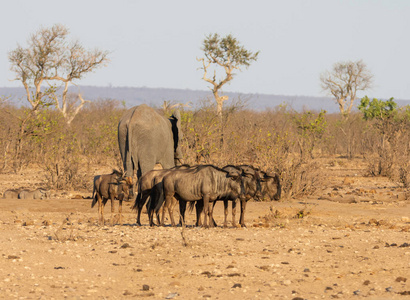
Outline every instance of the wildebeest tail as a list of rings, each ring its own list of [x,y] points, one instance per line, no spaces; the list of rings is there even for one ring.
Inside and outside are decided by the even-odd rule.
[[[139,190],[135,201],[133,207],[132,205],[132,210],[137,210],[138,206],[139,202],[140,203],[142,196],[142,194]]]
[[[189,205],[188,210],[189,208],[189,212],[190,214],[193,210],[195,206],[195,203],[197,202],[193,201],[189,201]]]
[[[91,208],[93,208],[97,202],[97,198],[95,188],[95,187],[94,185],[92,196],[93,202],[92,200]]]

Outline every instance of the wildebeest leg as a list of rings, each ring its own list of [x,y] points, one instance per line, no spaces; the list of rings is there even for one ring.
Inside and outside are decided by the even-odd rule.
[[[227,228],[227,224],[228,212],[228,200],[224,200],[223,203],[224,201],[224,222],[223,227],[226,228]]]
[[[201,214],[203,210],[203,202],[201,199],[200,201],[196,201],[196,206],[195,204],[196,210],[196,218],[197,216],[196,222],[196,226],[202,226],[201,215]]]
[[[98,193],[96,194],[98,205],[98,209],[99,221],[99,225],[104,225],[103,207],[102,201],[102,197]]]
[[[180,226],[185,225],[185,215],[187,202],[183,200],[180,200],[179,202],[180,218]]]
[[[237,201],[236,199],[232,201],[232,223],[233,227],[236,227],[236,205]]]
[[[177,226],[175,224],[173,213],[173,211],[177,201],[174,196],[173,198],[172,196],[172,201],[170,207],[169,205],[168,210],[171,222],[171,226],[173,227]]]
[[[217,202],[218,201],[213,201],[212,205],[212,207],[210,202],[209,206],[210,204],[210,210],[212,210],[212,214],[211,212],[212,216],[213,216],[213,210]],[[209,221],[212,222],[212,226],[215,227],[217,227],[217,224],[213,217],[212,218],[213,219]]]
[[[143,193],[142,191],[142,196],[138,203],[137,204],[137,224],[140,225],[141,225],[141,221],[140,220],[142,209],[147,200],[150,195],[150,191],[144,191]]]
[[[245,200],[241,200],[241,208],[240,223],[241,227],[246,227],[245,222],[244,216],[245,216],[246,207],[247,201]]]
[[[119,212],[119,224],[122,225],[122,204],[123,200],[119,200],[119,210],[118,208]]]
[[[110,223],[111,221],[111,226],[115,225],[114,224],[114,201],[113,197],[110,197],[111,205],[111,219]]]
[[[211,213],[209,207],[209,194],[205,194],[203,197],[204,215],[204,221],[203,226],[206,228],[208,228],[208,217],[211,223]]]
[[[170,208],[171,204],[172,204],[174,193],[170,193],[165,195],[165,200],[163,206],[163,212],[161,220],[161,225],[164,226],[165,222],[165,212],[167,209],[171,217]]]

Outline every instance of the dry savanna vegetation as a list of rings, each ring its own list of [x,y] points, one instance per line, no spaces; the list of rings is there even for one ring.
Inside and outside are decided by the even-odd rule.
[[[28,108],[18,108],[5,101],[0,102],[0,193],[12,188],[43,189],[48,191],[48,199],[0,199],[1,259],[0,265],[4,275],[0,282],[0,294],[5,297],[42,298],[107,298],[146,297],[154,299],[193,299],[197,298],[226,299],[297,299],[369,297],[375,299],[404,299],[409,293],[409,189],[410,121],[408,110],[395,107],[393,102],[362,100],[360,109],[347,116],[316,111],[296,112],[286,105],[260,112],[254,111],[240,99],[232,99],[224,106],[222,124],[212,101],[205,100],[190,109],[181,106],[184,164],[213,164],[221,167],[230,164],[247,164],[279,174],[282,184],[282,198],[279,202],[249,201],[246,218],[247,228],[227,228],[203,229],[194,227],[194,213],[189,214],[186,227],[149,227],[146,213],[142,219],[143,227],[135,226],[135,213],[128,202],[123,210],[125,220],[122,226],[98,226],[96,209],[90,208],[93,177],[122,167],[117,138],[117,125],[126,108],[118,100],[103,99],[86,104],[69,125],[60,112],[51,106],[42,107],[21,127],[21,122],[26,119]],[[214,215],[218,224],[222,224],[222,205],[218,204]],[[169,116],[175,106],[165,105],[159,111]]]

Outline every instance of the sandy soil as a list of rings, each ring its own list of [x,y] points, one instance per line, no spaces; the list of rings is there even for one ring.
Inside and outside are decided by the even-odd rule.
[[[410,196],[385,178],[363,177],[363,167],[360,161],[337,163],[323,162],[323,170],[327,176],[323,189],[314,197],[275,202],[249,202],[246,218],[247,228],[222,228],[206,229],[193,227],[194,213],[189,214],[187,227],[149,227],[146,213],[142,217],[143,227],[135,226],[135,213],[130,209],[131,203],[126,203],[124,209],[124,225],[97,226],[97,208],[91,209],[91,199],[72,199],[78,194],[90,197],[90,192],[69,191],[53,194],[52,198],[44,200],[20,200],[0,199],[0,297],[30,299],[113,299],[132,298],[165,299],[345,299],[365,297],[371,299],[410,299]],[[41,185],[42,175],[30,169],[21,174],[0,174],[0,192],[12,187]],[[222,204],[217,204],[215,213],[216,221],[221,225],[223,220]],[[110,207],[105,207],[106,217],[110,219]]]

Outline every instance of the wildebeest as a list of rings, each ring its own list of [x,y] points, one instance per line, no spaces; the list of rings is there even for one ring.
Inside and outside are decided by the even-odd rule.
[[[117,170],[113,170],[111,174],[98,175],[94,177],[93,200],[91,206],[92,208],[98,201],[99,223],[104,225],[104,206],[109,199],[111,202],[111,224],[113,224],[114,203],[114,199],[119,199],[119,208],[120,224],[122,224],[122,201],[129,199],[129,190],[133,183],[123,178],[123,174]]]
[[[47,194],[45,190],[41,189],[37,189],[32,191],[30,190],[24,190],[26,189],[19,191],[18,198],[21,199],[43,199],[47,198]]]
[[[190,202],[203,200],[204,212],[204,227],[208,227],[208,217],[212,228],[213,224],[212,219],[212,210],[209,209],[209,203],[218,199],[235,200],[239,197],[244,197],[244,188],[241,176],[234,172],[234,174],[211,165],[203,165],[195,168],[182,170],[176,170],[164,176],[163,181],[163,188],[165,199],[165,207],[168,211],[170,216],[172,226],[175,226],[173,215],[173,208],[175,204],[174,198],[177,200]]]
[[[222,169],[232,173],[236,173],[240,174],[243,182],[244,188],[244,196],[241,200],[241,217],[240,222],[241,226],[245,226],[245,222],[244,217],[246,209],[246,202],[253,198],[259,199],[261,195],[261,181],[258,170],[252,166],[248,165],[242,165],[236,166],[232,165],[228,165],[222,168]],[[223,226],[227,228],[228,204],[228,200],[224,199],[216,199],[219,200],[223,200],[224,204],[224,222]],[[236,206],[237,200],[232,200],[232,222],[233,226],[236,226]],[[198,202],[196,206],[197,210],[197,225],[200,225],[200,215],[203,209],[203,202]],[[184,207],[180,205],[180,210],[185,211]],[[216,223],[213,219],[212,221],[216,227]],[[215,200],[212,210],[216,203]]]
[[[141,226],[140,218],[142,209],[148,198],[151,194],[151,192],[154,186],[157,186],[158,189],[162,189],[162,180],[164,176],[173,170],[178,169],[184,169],[189,168],[189,165],[180,165],[182,166],[177,166],[170,169],[164,169],[152,170],[142,175],[138,182],[138,194],[135,201],[133,208],[137,210],[137,224]],[[153,215],[157,202],[152,196],[147,205],[150,222],[151,227],[153,224]],[[159,219],[158,214],[158,210],[156,210],[157,215],[157,219]]]

